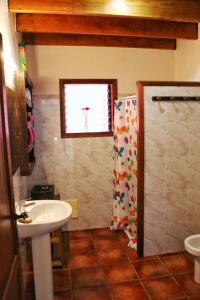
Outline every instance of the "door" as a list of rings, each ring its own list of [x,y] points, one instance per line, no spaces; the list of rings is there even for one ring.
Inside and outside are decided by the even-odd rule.
[[[2,54],[2,37],[0,34],[0,300],[22,300],[23,296],[22,275],[20,258],[17,238],[16,223],[14,220],[14,198],[12,182],[11,160],[10,153],[9,135],[8,126],[7,110],[6,99],[6,91],[4,79],[4,74]]]

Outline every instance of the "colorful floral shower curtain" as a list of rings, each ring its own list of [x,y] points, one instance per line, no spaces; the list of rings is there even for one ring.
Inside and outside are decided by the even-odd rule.
[[[117,230],[118,229],[125,229],[130,237],[129,247],[136,248],[137,242],[137,121],[136,100],[135,96],[118,99],[115,103],[114,116],[114,167],[113,190],[113,199],[114,213],[113,213],[111,229]]]

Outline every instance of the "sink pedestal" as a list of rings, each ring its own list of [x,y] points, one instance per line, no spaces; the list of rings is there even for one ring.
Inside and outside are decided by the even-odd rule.
[[[53,275],[52,266],[51,253],[50,238],[50,234],[48,233],[40,236],[32,237],[32,248],[33,266],[34,276],[35,292],[36,300],[53,300],[54,298],[53,287]]]
[[[196,259],[195,257],[194,268],[194,278],[195,282],[199,283],[200,285],[200,259],[198,256]]]

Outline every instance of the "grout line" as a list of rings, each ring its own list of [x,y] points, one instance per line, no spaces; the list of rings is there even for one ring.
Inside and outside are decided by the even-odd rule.
[[[97,249],[96,250],[96,246],[94,242],[97,257],[99,265],[99,267],[103,268],[102,269],[105,283],[105,287],[108,289],[110,297],[111,297],[111,300],[114,300],[113,297],[111,290],[111,288],[109,284],[107,284],[105,274],[103,267],[103,265],[100,260]],[[94,239],[93,235],[92,234],[92,239]]]
[[[122,244],[121,250],[122,248],[122,251],[125,255],[127,259],[127,260],[131,265],[131,259],[128,254],[127,251],[126,251],[124,246]]]
[[[114,300],[111,290],[111,286],[117,284],[121,284],[127,282],[135,282],[138,280],[136,279],[132,279],[134,280],[122,281],[111,284],[108,284],[105,279],[105,285],[109,291],[111,298],[111,300]],[[123,245],[124,245],[119,239],[116,235],[116,240],[117,240],[120,246],[120,248],[116,248],[117,249],[121,249],[125,255],[127,259],[128,260],[124,262],[126,263],[129,263],[132,268],[134,269],[134,268],[131,263],[131,261]],[[98,250],[97,252],[97,255],[99,263],[103,270],[104,276],[104,280],[105,278],[105,273],[103,267],[105,265],[101,264],[98,254]],[[115,262],[115,263],[106,264],[105,266],[117,264],[121,264],[119,262]],[[115,248],[111,248],[113,249],[110,249],[111,251]],[[137,274],[136,272],[136,276],[138,277]],[[105,248],[104,250],[106,250]]]
[[[92,234],[92,232],[91,230],[90,237],[90,238],[94,247],[94,249],[93,253],[95,253],[97,257],[98,262],[98,266],[95,267],[100,268],[101,268],[103,273],[104,278],[104,282],[106,283],[100,285],[94,286],[86,286],[78,289],[90,288],[88,287],[94,287],[94,288],[98,286],[106,287],[108,289],[110,297],[111,297],[111,300],[114,300],[112,296],[111,290],[109,285],[108,285],[106,281],[105,274],[103,267],[103,266],[100,261],[98,254],[97,248],[95,244],[95,239]],[[73,300],[73,286],[71,289],[72,300]],[[93,268],[93,266],[89,266],[86,268]],[[84,254],[83,252],[82,254]],[[70,269],[71,271],[71,268]]]
[[[144,290],[149,300],[150,298],[151,300],[151,297],[148,291],[144,285],[141,279],[134,266],[133,263],[131,265],[136,274],[136,275],[138,278],[139,283],[140,283]]]
[[[172,278],[175,282],[179,288],[180,288],[184,295],[185,296],[188,298],[188,296],[185,290],[179,283],[176,279],[174,273],[173,272],[169,270],[169,273]],[[167,266],[165,264],[159,256],[158,256],[161,263],[164,267],[168,270]]]

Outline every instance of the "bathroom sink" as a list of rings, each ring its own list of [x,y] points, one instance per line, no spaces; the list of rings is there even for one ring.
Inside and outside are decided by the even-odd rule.
[[[72,207],[68,203],[58,200],[33,200],[32,205],[29,200],[25,203],[26,209],[25,209],[32,221],[31,223],[21,223],[17,220],[17,226],[19,238],[31,238],[32,252],[35,290],[36,300],[54,300],[53,279],[51,250],[50,233],[51,232],[56,230],[63,226],[70,218],[72,214]]]
[[[25,208],[28,214],[32,219],[32,223],[23,223],[17,222],[18,234],[19,238],[33,237],[45,234],[56,230],[61,227],[70,219],[72,212],[72,208],[68,203],[58,200],[35,200],[32,205]],[[30,203],[27,200],[26,204]]]

